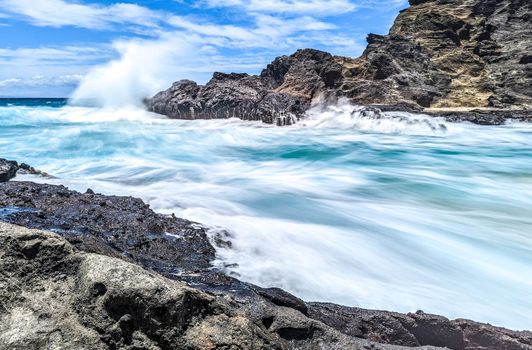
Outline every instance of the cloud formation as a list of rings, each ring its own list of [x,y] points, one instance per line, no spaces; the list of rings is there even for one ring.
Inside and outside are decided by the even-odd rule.
[[[242,8],[247,12],[259,12],[277,14],[286,14],[291,15],[298,14],[311,14],[315,16],[324,16],[345,13],[353,11],[357,8],[356,3],[348,0],[206,0],[202,3],[212,7],[238,7]]]
[[[70,2],[63,0],[0,0],[0,8],[7,13],[15,14],[37,26],[44,26],[57,27],[70,26],[93,29],[102,29],[107,28],[112,25],[122,24],[127,24],[138,25],[146,27],[157,27],[157,23],[161,20],[161,14],[147,8],[135,4],[123,3],[117,3],[107,6],[95,4],[86,4]]]

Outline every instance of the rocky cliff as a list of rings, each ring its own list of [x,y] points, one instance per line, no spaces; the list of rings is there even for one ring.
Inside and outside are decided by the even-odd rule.
[[[489,115],[476,115],[486,123],[491,119],[511,116],[508,111],[522,111],[513,113],[522,119],[530,120],[532,107],[532,4],[526,0],[410,0],[410,7],[399,14],[388,36],[369,34],[367,48],[360,58],[340,57],[312,49],[298,50],[294,55],[278,57],[258,75],[215,73],[211,81],[202,86],[190,81],[178,81],[171,88],[146,100],[147,109],[174,118],[188,119],[236,117],[247,120],[260,120],[272,124],[283,112],[300,118],[317,98],[326,103],[333,103],[343,96],[356,104],[383,106],[387,109],[403,109],[448,115],[456,120],[461,118],[448,112],[479,110]],[[478,117],[469,115],[469,120],[475,122]]]
[[[532,350],[532,333],[512,331],[467,320],[452,320],[420,312],[409,314],[366,310],[322,303],[307,303],[280,289],[260,287],[240,281],[212,268],[211,262],[215,257],[215,245],[230,245],[230,236],[222,234],[209,238],[205,228],[198,224],[174,217],[155,213],[139,199],[98,194],[89,189],[85,194],[69,190],[65,187],[27,182],[0,182],[0,349],[155,349],[368,349],[399,350],[404,348],[470,350]]]

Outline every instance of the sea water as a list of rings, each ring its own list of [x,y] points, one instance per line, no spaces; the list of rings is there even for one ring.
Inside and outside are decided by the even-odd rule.
[[[29,164],[57,177],[52,179],[20,175],[17,179],[62,184],[81,191],[91,188],[100,193],[139,196],[160,213],[171,213],[207,225],[213,234],[222,229],[230,233],[232,248],[218,248],[216,265],[237,278],[267,287],[280,287],[308,301],[328,301],[347,305],[406,312],[421,310],[454,318],[467,318],[516,329],[532,329],[532,125],[509,122],[502,126],[478,126],[401,113],[387,113],[385,118],[366,117],[347,104],[314,110],[303,120],[291,127],[277,127],[234,119],[185,121],[168,119],[138,109],[100,109],[68,106],[64,100],[1,100],[0,105],[0,156]]]

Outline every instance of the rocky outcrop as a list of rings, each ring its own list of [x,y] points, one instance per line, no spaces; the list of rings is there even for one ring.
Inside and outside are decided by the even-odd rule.
[[[18,162],[14,161],[7,160],[0,157],[0,182],[6,182],[15,177],[17,173],[29,174],[47,177],[52,177],[46,173],[32,167],[27,164],[23,163],[19,164]]]
[[[273,123],[280,112],[288,113],[300,118],[310,106],[311,100],[325,88],[333,87],[341,76],[341,67],[330,54],[315,50],[301,50],[290,56],[285,56],[278,58],[273,62],[258,76],[252,76],[245,74],[234,74],[215,73],[210,81],[204,86],[199,86],[194,82],[186,80],[176,82],[169,90],[161,92],[146,102],[149,110],[174,118],[185,119],[210,119],[235,117],[246,120],[261,120],[267,123]]]
[[[9,161],[5,159],[0,158],[0,182],[6,182],[15,177],[18,169],[18,165],[17,162],[13,161]]]
[[[450,321],[443,317],[419,313],[406,315],[381,311],[373,311],[320,303],[308,303],[280,289],[259,287],[227,276],[211,267],[210,263],[215,257],[214,244],[229,245],[231,237],[223,232],[211,238],[201,225],[169,215],[156,214],[138,198],[99,195],[90,190],[83,194],[60,186],[22,182],[0,183],[0,220],[17,226],[0,224],[0,349],[69,349],[307,349],[400,349],[404,346],[431,349],[436,347],[460,350],[532,349],[532,333],[516,332],[465,320]],[[50,232],[23,229],[19,226],[44,229]]]
[[[215,349],[311,349],[401,349],[390,345],[381,345],[345,335],[318,321],[306,317],[298,311],[284,307],[278,307],[265,301],[242,306],[233,298],[212,295],[165,278],[119,259],[81,252],[58,235],[0,223],[0,343],[0,348],[13,350],[32,349]],[[436,349],[431,346],[422,349]]]
[[[505,118],[509,111],[521,111],[520,120],[532,120],[532,39],[531,2],[524,0],[411,0],[409,8],[401,12],[387,36],[369,34],[367,48],[360,58],[340,57],[312,49],[299,50],[294,55],[278,57],[259,75],[215,73],[211,81],[204,86],[188,81],[177,82],[168,90],[146,100],[147,109],[170,117],[184,119],[237,117],[246,120],[260,120],[273,124],[280,113],[287,113],[300,119],[313,102],[335,103],[339,98],[347,98],[355,104],[370,105],[381,105],[387,108],[414,111],[427,111],[434,115],[458,111],[467,120],[475,122],[476,118],[468,115],[468,110],[477,109],[489,112],[495,118]]]
[[[345,334],[384,343],[413,347],[427,344],[455,349],[485,350],[490,349],[532,349],[532,332],[520,332],[512,331],[486,324],[479,323],[464,319],[450,320],[444,317],[428,314],[421,311],[414,313],[405,314],[348,307],[327,303],[308,303],[309,316],[339,330]]]

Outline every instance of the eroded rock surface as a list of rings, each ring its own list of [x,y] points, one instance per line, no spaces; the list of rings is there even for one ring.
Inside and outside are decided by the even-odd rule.
[[[433,345],[458,350],[486,350],[505,349],[509,350],[532,349],[532,331],[513,331],[464,319],[450,320],[444,317],[420,312],[405,314],[348,307],[327,303],[308,303],[308,316],[319,320],[332,327],[339,330],[345,334],[384,343],[407,346]]]
[[[247,74],[226,74],[217,72],[205,86],[201,86],[189,80],[178,81],[168,90],[161,92],[146,102],[149,110],[174,118],[185,119],[211,119],[236,117],[245,120],[261,120],[267,123],[274,123],[278,112],[284,112],[292,114],[296,117],[301,117],[310,106],[311,100],[325,88],[333,87],[341,76],[341,67],[330,54],[316,50],[300,50],[293,55],[280,57],[273,62],[258,76],[251,76]]]
[[[381,345],[343,334],[320,322],[306,317],[298,311],[265,302],[242,306],[230,297],[215,296],[168,279],[122,260],[101,255],[81,252],[58,235],[52,233],[28,229],[0,222],[0,326],[0,348],[13,350],[40,349],[191,349],[376,349],[405,349],[391,345]],[[431,346],[422,349],[436,349]]]
[[[453,120],[479,121],[483,124],[496,124],[516,110],[520,120],[532,121],[532,4],[526,0],[411,0],[409,8],[399,14],[388,36],[369,34],[367,48],[360,58],[341,57],[310,49],[300,50],[292,55],[277,58],[258,75],[215,73],[211,81],[204,86],[188,81],[181,81],[145,102],[149,110],[175,118],[187,119],[236,117],[246,120],[260,120],[273,124],[280,113],[288,113],[300,119],[313,102],[335,103],[339,98],[347,98],[355,104],[388,106],[386,108],[414,111],[428,110],[433,114],[451,113],[459,108]],[[468,114],[473,109],[489,111],[479,119],[477,114]]]

